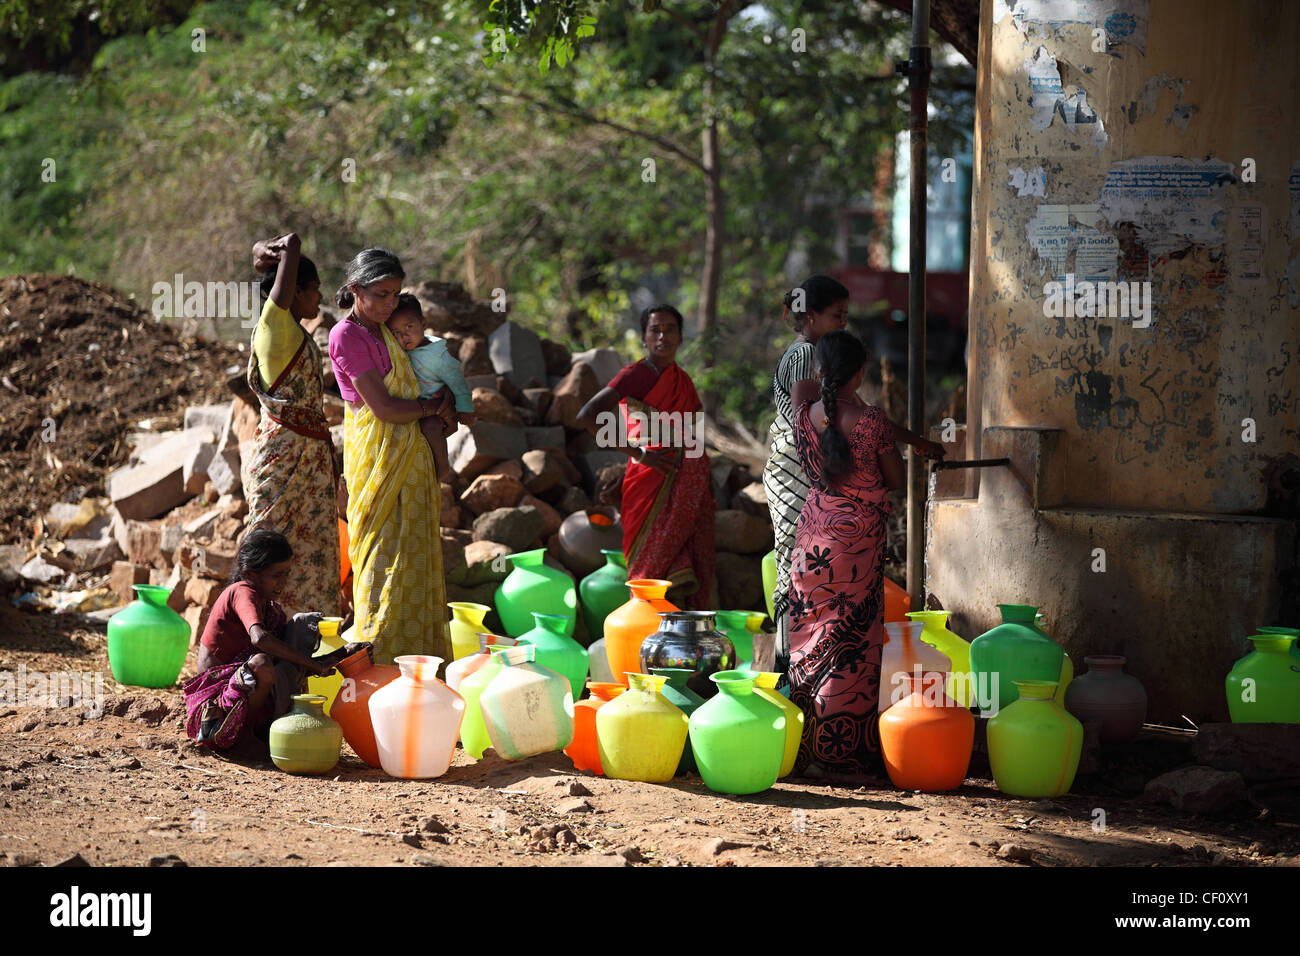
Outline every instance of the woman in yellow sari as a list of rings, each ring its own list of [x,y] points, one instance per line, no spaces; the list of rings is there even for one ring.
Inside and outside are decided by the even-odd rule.
[[[406,355],[384,324],[395,306],[404,274],[396,255],[374,247],[360,252],[348,266],[346,282],[335,295],[338,306],[351,312],[330,331],[330,355],[345,408],[344,478],[348,492],[349,555],[354,572],[355,641],[373,641],[375,661],[387,663],[404,654],[429,654],[452,660],[446,625],[445,594],[439,527],[440,494],[431,451],[418,426],[421,417],[454,415],[454,401],[447,390],[431,399],[418,400],[419,386]]]

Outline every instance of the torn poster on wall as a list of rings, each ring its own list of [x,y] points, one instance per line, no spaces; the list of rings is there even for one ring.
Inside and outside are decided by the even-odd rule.
[[[1042,166],[1036,166],[1027,171],[1017,164],[1008,168],[1009,178],[1008,185],[1016,189],[1018,197],[1031,196],[1046,197],[1046,174]]]
[[[1176,95],[1176,101],[1165,119],[1166,125],[1172,125],[1181,132],[1185,133],[1193,116],[1199,111],[1199,107],[1194,104],[1183,102],[1187,81],[1183,79],[1177,79],[1166,73],[1160,73],[1147,79],[1136,103],[1140,103],[1141,113],[1156,114],[1161,91],[1165,89],[1172,90]],[[1129,112],[1130,123],[1136,122],[1138,111],[1135,107]]]
[[[1088,104],[1086,90],[1074,86],[1074,92],[1067,94],[1062,84],[1056,58],[1044,47],[1040,46],[1032,57],[1025,60],[1022,67],[1029,77],[1030,91],[1029,105],[1034,114],[1031,124],[1033,130],[1044,130],[1050,127],[1058,115],[1069,131],[1089,136],[1093,145],[1100,149],[1108,140],[1102,120]]]
[[[1253,282],[1263,279],[1264,244],[1266,215],[1264,204],[1244,203],[1234,206],[1232,210],[1234,230],[1231,243],[1231,262],[1235,278]]]
[[[1238,182],[1231,164],[1215,158],[1203,161],[1171,156],[1144,156],[1111,164],[1099,198],[1101,213],[1112,227],[1127,221],[1135,226],[1138,241],[1153,256],[1163,256],[1186,249],[1194,244],[1212,248],[1224,245],[1227,216],[1225,187]]]
[[[1034,218],[1027,223],[1026,230],[1028,243],[1037,253],[1040,263],[1040,276],[1050,264],[1055,276],[1073,273],[1077,280],[1097,281],[1116,278],[1120,247],[1116,237],[1102,232],[1098,227],[1100,213],[1098,204],[1039,204]],[[1073,268],[1069,263],[1073,252]]]
[[[996,24],[1009,14],[1016,29],[1028,35],[1043,35],[1059,33],[1064,26],[1071,24],[1085,24],[1096,30],[1103,30],[1108,54],[1119,44],[1129,44],[1144,54],[1149,16],[1149,0],[995,0],[993,17]]]

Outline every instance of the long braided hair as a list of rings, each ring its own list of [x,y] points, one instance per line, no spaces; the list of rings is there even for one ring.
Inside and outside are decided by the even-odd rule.
[[[847,437],[840,429],[837,422],[838,393],[865,366],[866,350],[858,338],[848,331],[829,332],[821,338],[816,346],[815,359],[821,374],[821,400],[827,419],[827,425],[820,438],[820,446],[823,462],[823,472],[828,486],[837,485],[840,479],[851,472],[853,465],[851,448]]]

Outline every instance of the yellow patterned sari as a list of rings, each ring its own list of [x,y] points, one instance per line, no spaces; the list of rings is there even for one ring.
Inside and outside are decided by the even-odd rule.
[[[453,658],[446,626],[446,602],[439,528],[440,489],[436,479],[432,454],[417,422],[398,424],[380,422],[363,402],[345,409],[345,478],[349,492],[348,517],[350,540],[349,555],[354,572],[355,641],[373,641],[376,662],[390,664],[396,656],[415,654],[435,655],[449,661]],[[415,400],[419,386],[404,352],[386,327],[380,326],[393,368],[382,380],[391,397]]]

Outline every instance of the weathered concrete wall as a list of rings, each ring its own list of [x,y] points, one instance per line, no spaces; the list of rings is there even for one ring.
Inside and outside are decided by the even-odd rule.
[[[1071,503],[1228,513],[1258,510],[1265,502],[1263,471],[1268,462],[1300,447],[1300,109],[1300,4],[1255,0],[1097,0],[1079,10],[1100,10],[1096,28],[1111,29],[1102,41],[1090,21],[1053,26],[1043,21],[1044,0],[987,0],[983,6],[977,103],[976,174],[972,255],[970,427],[976,442],[984,425],[1043,424],[1066,430],[1073,464],[1065,493]],[[1153,316],[1145,329],[1126,316],[1056,317],[1044,315],[1047,283],[1067,276],[1151,283]],[[1255,421],[1254,442],[1243,440],[1243,418]]]
[[[1149,690],[1152,720],[1222,719],[1224,677],[1255,625],[1277,622],[1284,581],[1295,578],[1296,523],[1246,515],[1266,505],[1265,469],[1300,449],[1300,5],[1259,0],[1096,0],[1072,5],[1036,0],[984,0],[978,66],[966,458],[1011,456],[1013,467],[982,471],[976,497],[933,502],[927,540],[927,590],[953,613],[957,631],[971,639],[997,622],[996,603],[1040,603],[1052,633],[1077,661],[1090,652],[1122,653]],[[1100,309],[1076,298],[1083,282],[1122,282],[1141,307],[1105,296]],[[944,479],[949,494],[960,494],[955,477]]]
[[[1067,649],[1081,674],[1086,654],[1122,654],[1149,694],[1149,720],[1183,726],[1182,714],[1198,722],[1227,719],[1223,679],[1233,662],[1248,650],[1247,636],[1257,624],[1276,620],[1280,596],[1276,581],[1293,571],[1296,544],[1294,523],[1277,519],[1154,511],[1087,509],[1058,504],[1070,466],[1064,431],[1003,427],[985,432],[985,452],[1013,459],[1011,468],[989,469],[983,477],[978,498],[937,499],[931,503],[928,527],[926,586],[952,614],[949,626],[970,640],[999,623],[998,603],[1037,604],[1045,616],[1045,629]]]

